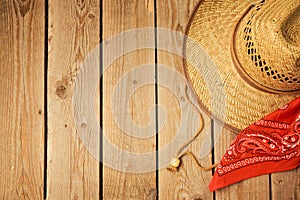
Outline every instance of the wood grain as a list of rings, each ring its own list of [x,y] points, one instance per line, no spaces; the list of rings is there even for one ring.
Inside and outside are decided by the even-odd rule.
[[[75,79],[81,64],[91,51],[93,49],[99,45],[100,40],[99,36],[100,18],[100,6],[98,1],[90,0],[68,0],[64,1],[50,0],[48,8],[49,10],[49,22],[48,55],[49,59],[48,70],[48,153],[47,168],[48,172],[47,177],[47,199],[99,199],[100,177],[99,170],[99,161],[90,154],[82,143],[74,123],[72,100]]]
[[[216,191],[216,200],[224,199],[270,199],[269,182],[269,174],[245,180]],[[215,158],[216,162],[219,162],[229,146],[237,134],[227,129],[216,123],[215,124],[214,133],[216,134],[222,132],[220,137],[219,137],[215,146]]]
[[[0,1],[0,45],[1,45],[0,58],[0,127],[0,199],[43,199],[44,150],[44,83],[43,79],[44,75],[44,4],[42,1],[29,0],[23,1],[16,0],[12,1]]]
[[[182,99],[185,95],[185,87],[186,81],[184,77],[182,60],[183,56],[172,53],[163,51],[158,51],[158,83],[168,82],[167,86],[158,88],[158,97],[159,105],[163,106],[165,112],[158,112],[158,118],[159,127],[163,127],[159,133],[159,149],[169,148],[169,152],[160,151],[159,158],[160,167],[159,178],[159,195],[160,199],[212,199],[213,197],[208,188],[208,184],[211,177],[211,171],[206,172],[202,172],[191,157],[184,157],[179,172],[173,173],[166,170],[164,164],[172,159],[182,144],[192,138],[199,126],[199,121],[203,115],[204,120],[204,129],[198,138],[189,146],[188,150],[192,151],[197,157],[200,157],[200,152],[205,138],[211,140],[211,130],[210,118],[201,111],[201,116],[188,102],[186,98]],[[186,1],[182,0],[178,1],[172,0],[166,1],[157,1],[157,26],[160,28],[166,28],[184,34],[191,14],[198,1]],[[165,41],[169,41],[170,49],[178,49],[181,54],[183,47],[183,37],[179,38],[172,38],[173,34],[166,35],[158,30],[158,46]],[[203,166],[211,166],[211,153],[208,151],[205,157],[200,160]],[[197,99],[193,98],[193,94],[188,90],[188,96],[196,106]],[[168,70],[164,70],[164,65],[175,71],[171,74]],[[183,125],[183,135],[179,130],[181,122]],[[163,121],[164,115],[167,116],[166,122]],[[181,102],[186,106],[179,107]],[[175,85],[178,89],[172,89]],[[179,138],[177,141],[177,135]]]
[[[164,199],[268,199],[281,200],[300,199],[300,169],[251,178],[212,193],[208,192],[208,185],[211,179],[211,172],[201,172],[190,157],[184,157],[179,172],[172,173],[164,169],[183,143],[192,137],[202,115],[204,120],[204,129],[200,135],[188,148],[199,157],[203,156],[202,148],[211,138],[212,130],[217,141],[213,153],[208,153],[200,161],[203,166],[211,165],[213,156],[215,162],[219,161],[237,134],[213,122],[203,111],[200,115],[188,101],[188,97],[195,105],[197,101],[190,90],[185,95],[185,85],[183,73],[182,56],[162,50],[157,50],[158,69],[155,75],[155,42],[159,46],[164,43],[167,47],[182,51],[182,40],[163,34],[157,28],[157,42],[154,29],[148,29],[144,35],[117,35],[133,29],[155,26],[155,12],[158,28],[164,28],[184,33],[189,19],[198,1],[194,0],[176,0],[156,1],[156,11],[154,0],[64,0],[50,0],[47,6],[44,1],[30,0],[2,0],[0,4],[0,146],[0,199]],[[99,46],[101,30],[103,37],[103,57],[97,57],[93,60],[96,68],[102,62],[106,64],[102,81],[96,88],[95,97],[88,103],[94,103],[94,110],[86,110],[87,113],[96,112],[98,120],[103,120],[103,136],[107,141],[98,151],[103,150],[103,171],[100,171],[99,158],[92,155],[83,141],[74,122],[74,110],[72,102],[76,80],[89,79],[82,74],[78,75],[81,65],[94,48]],[[45,27],[45,9],[49,10],[49,27]],[[150,49],[137,49],[139,45],[148,43]],[[115,35],[115,46],[110,46],[111,38]],[[156,97],[160,106],[157,111],[154,106]],[[154,84],[156,75],[158,83],[157,95]],[[45,105],[45,89],[47,89],[48,105]],[[159,170],[157,178],[155,171],[157,159]],[[44,52],[48,45],[48,58],[44,57]],[[44,132],[48,132],[47,150]],[[115,55],[119,55],[110,63],[106,62]],[[89,126],[89,122],[82,124],[81,129]],[[131,158],[129,153],[136,153],[137,157]],[[156,143],[156,125],[159,129]],[[44,78],[47,73],[47,88]],[[221,138],[216,138],[217,133],[221,133]],[[103,13],[101,14],[100,3],[102,3]],[[158,159],[155,152],[158,145]],[[49,38],[44,38],[46,30]],[[100,105],[104,113],[101,117]],[[49,127],[44,127],[46,119]],[[101,16],[103,23],[100,31]],[[48,72],[44,70],[48,63]],[[118,151],[112,151],[112,145]],[[47,160],[43,160],[47,151]],[[99,193],[103,185],[103,194]],[[46,166],[47,177],[44,176]],[[135,51],[127,52],[128,48]]]
[[[277,173],[273,173],[271,176],[272,191],[271,195],[273,200],[293,200],[300,199],[300,169],[298,168],[293,170],[284,172]]]
[[[112,62],[104,65],[105,70],[103,76],[103,136],[108,139],[107,146],[104,143],[103,152],[104,161],[103,178],[103,199],[156,199],[157,192],[156,187],[155,165],[156,161],[155,152],[155,112],[151,112],[151,108],[155,103],[155,92],[153,83],[155,79],[154,69],[154,49],[137,49],[140,43],[148,43],[154,47],[154,29],[142,37],[137,35],[125,36],[121,33],[137,28],[150,27],[154,27],[154,0],[141,1],[127,0],[103,0],[103,36],[104,40],[103,61],[107,60],[113,55],[118,55]],[[147,130],[153,135],[143,139],[146,131],[142,128],[150,124],[154,125]],[[136,88],[144,78],[151,82],[140,88]],[[110,47],[110,43],[109,38],[116,37],[116,46]],[[147,158],[141,157],[142,153],[154,153],[154,156]],[[137,158],[130,159],[127,155],[131,153],[137,153]],[[133,48],[135,51],[125,54],[126,48]],[[147,65],[146,71],[138,71],[143,65]],[[125,98],[131,91],[132,88],[134,90],[130,98]],[[117,149],[115,154],[111,152],[113,145]],[[145,166],[141,169],[134,170],[138,165]],[[116,105],[118,109],[113,114]],[[125,123],[128,118],[131,122]],[[121,117],[121,121],[116,120]],[[112,162],[105,161],[110,159]],[[120,88],[118,84],[122,84]],[[143,72],[150,72],[146,74]]]

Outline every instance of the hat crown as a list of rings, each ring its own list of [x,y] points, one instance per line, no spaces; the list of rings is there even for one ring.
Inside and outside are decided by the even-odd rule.
[[[246,81],[253,86],[264,91],[275,93],[290,92],[300,91],[300,73],[299,69],[300,63],[300,4],[300,0],[290,1],[280,1],[262,1],[248,9],[240,19],[236,26],[232,46],[232,54],[235,60],[235,64],[238,70]]]
[[[300,5],[294,12],[290,14],[290,15],[285,22],[286,23],[283,23],[281,31],[287,41],[287,42],[292,43],[296,45],[300,45]]]

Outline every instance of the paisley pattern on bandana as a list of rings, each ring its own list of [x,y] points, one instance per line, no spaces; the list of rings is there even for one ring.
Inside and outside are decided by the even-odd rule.
[[[300,156],[300,118],[298,117],[294,124],[289,125],[289,124],[272,121],[267,121],[261,120],[254,124],[257,126],[261,126],[271,128],[275,130],[270,134],[266,132],[262,131],[252,130],[251,128],[247,128],[240,133],[235,139],[226,152],[221,163],[217,168],[217,172],[220,176],[225,174],[231,171],[242,167],[247,165],[251,165],[259,162],[285,160]],[[276,130],[277,128],[284,129],[289,129],[287,134],[281,136]]]
[[[209,189],[212,191],[222,188],[226,186],[246,179],[265,174],[284,171],[294,169],[300,165],[300,96],[289,103],[281,107],[276,111],[268,115],[249,126],[238,134],[229,147],[222,158],[209,185]]]

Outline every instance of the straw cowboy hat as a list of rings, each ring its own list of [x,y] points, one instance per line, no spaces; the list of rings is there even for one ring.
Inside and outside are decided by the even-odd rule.
[[[185,73],[198,98],[200,104],[207,112],[217,119],[223,120],[228,127],[236,130],[240,130],[289,102],[300,95],[300,0],[267,0],[253,1],[247,0],[204,0],[198,4],[190,21],[186,34],[188,38],[185,42],[184,52],[186,56],[186,60],[201,59],[201,55],[197,55],[199,46],[204,49],[212,60],[215,68],[208,65],[199,70],[200,67],[185,61]],[[221,86],[225,92],[225,96],[219,95],[217,86],[210,90],[209,84],[217,82],[218,77],[221,81]],[[220,113],[224,106],[224,114]],[[193,44],[195,41],[198,46]],[[214,75],[217,71],[218,76]]]

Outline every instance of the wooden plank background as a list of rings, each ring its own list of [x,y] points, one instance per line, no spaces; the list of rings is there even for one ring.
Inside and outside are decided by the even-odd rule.
[[[164,35],[157,29],[149,29],[148,34],[141,37],[126,38],[123,34],[118,36],[123,39],[116,42],[117,48],[107,48],[107,41],[117,35],[133,29],[151,27],[163,28],[184,33],[191,15],[199,0],[168,0],[164,1],[148,0],[49,0],[45,1],[31,0],[0,0],[0,9],[0,103],[0,199],[145,199],[278,199],[300,199],[300,169],[257,177],[229,186],[214,193],[209,192],[208,185],[212,175],[211,171],[201,172],[190,157],[184,157],[180,171],[176,173],[168,172],[163,166],[166,161],[175,155],[180,144],[191,137],[198,126],[200,118],[197,110],[191,107],[183,108],[188,111],[187,120],[188,127],[183,130],[186,134],[182,141],[178,141],[167,153],[162,150],[172,142],[179,127],[181,119],[181,106],[188,98],[181,95],[185,93],[185,86],[178,77],[183,77],[182,58],[176,54],[153,48],[168,40],[173,40],[171,45],[182,49],[182,41]],[[98,84],[99,91],[95,91],[95,111],[103,131],[99,138],[102,142],[104,137],[123,152],[112,156],[110,150],[99,145],[99,154],[103,160],[112,158],[116,165],[109,166],[95,158],[84,145],[76,129],[73,115],[72,96],[74,92],[76,78],[82,63],[94,48],[99,48],[99,58],[95,64],[102,68],[103,74]],[[201,135],[187,148],[198,156],[203,141],[217,133],[222,132],[213,151],[200,160],[202,165],[207,166],[220,159],[236,134],[218,125],[203,112],[204,129]],[[150,127],[147,131],[152,133],[150,137],[142,138],[145,128],[138,129],[135,134],[139,137],[131,136],[115,122],[112,110],[112,97],[121,79],[125,84],[125,89],[118,92],[116,97],[120,102],[119,106],[125,108],[129,113],[125,116],[140,127]],[[147,80],[151,83],[136,89],[131,97],[129,87],[134,88],[144,79],[137,73],[132,73],[141,66],[147,67]],[[150,160],[140,160],[136,163],[128,160],[126,152],[145,153],[154,153]],[[149,44],[149,48],[137,49],[128,53],[123,45],[131,43],[130,39],[135,41],[134,45]],[[153,84],[162,82],[167,78],[177,87],[175,92],[164,86]],[[138,173],[130,171],[138,162],[145,163],[145,171]],[[123,55],[114,60],[107,69],[103,65],[110,55]],[[195,103],[189,90],[187,96]],[[122,99],[126,96],[130,96],[128,103]],[[153,107],[157,102],[163,109]],[[168,70],[159,70],[162,65]],[[123,167],[118,169],[120,162]]]
[[[1,46],[0,57],[0,103],[0,139],[1,143],[0,148],[0,199],[42,199],[44,188],[44,150],[45,152],[44,133],[44,114],[46,111],[44,105],[45,101],[44,96],[44,48],[45,40],[44,36],[45,28],[44,20],[45,10],[45,4],[41,1],[1,1],[0,6],[0,42]]]

